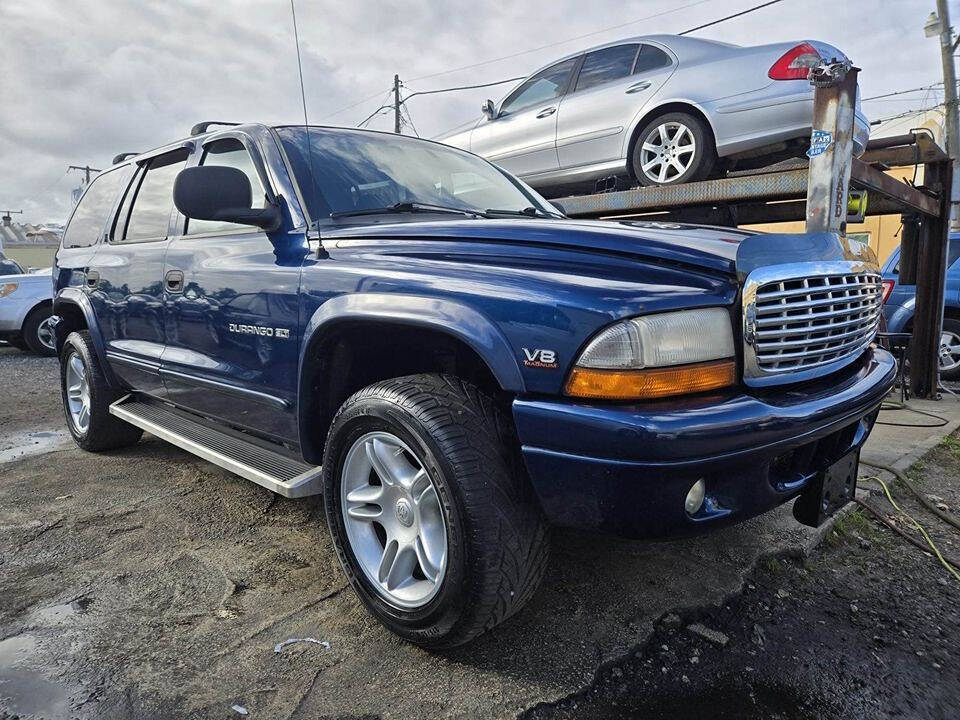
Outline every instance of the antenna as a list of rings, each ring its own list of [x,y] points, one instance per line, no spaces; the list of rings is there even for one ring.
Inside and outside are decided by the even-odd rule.
[[[300,49],[295,7],[295,0],[290,0],[290,4],[293,24],[300,86],[304,120],[304,131],[306,139],[308,158],[307,157],[313,193],[317,191],[314,170],[314,160],[312,152],[306,102]],[[309,214],[309,212],[305,206],[304,210]]]

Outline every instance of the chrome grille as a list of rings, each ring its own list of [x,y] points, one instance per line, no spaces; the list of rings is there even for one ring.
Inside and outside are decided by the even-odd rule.
[[[873,339],[878,328],[882,301],[882,282],[879,273],[857,268],[851,263],[843,263],[841,272],[776,277],[777,267],[767,268],[744,289],[745,374],[757,377],[792,374],[837,365],[860,354]]]

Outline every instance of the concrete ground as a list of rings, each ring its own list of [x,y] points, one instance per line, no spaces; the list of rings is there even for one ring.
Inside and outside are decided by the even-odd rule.
[[[436,655],[400,641],[371,620],[343,580],[317,500],[288,501],[151,437],[124,451],[95,455],[80,451],[64,436],[55,360],[32,358],[9,348],[0,348],[0,677],[0,719],[13,716],[101,718],[241,717],[234,704],[255,717],[511,717],[536,705],[562,699],[589,685],[600,667],[627,655],[648,638],[664,613],[720,604],[737,593],[759,557],[808,552],[824,534],[795,524],[788,507],[703,538],[654,545],[557,531],[550,568],[538,595],[517,617],[463,649]],[[951,422],[942,428],[877,427],[863,455],[885,462],[899,462],[921,447],[931,446],[960,423],[960,402],[949,397],[928,407]],[[882,421],[933,424],[933,419],[902,412],[881,414]],[[299,643],[274,651],[279,642],[305,636],[330,644]]]

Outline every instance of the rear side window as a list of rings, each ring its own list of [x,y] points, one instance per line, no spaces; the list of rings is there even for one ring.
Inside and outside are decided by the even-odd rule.
[[[634,68],[633,74],[639,74],[648,72],[672,65],[672,60],[668,54],[656,46],[646,45],[642,45]]]
[[[586,54],[578,78],[575,91],[581,91],[613,80],[625,78],[630,75],[640,46],[636,44],[627,44],[597,50]]]
[[[185,149],[158,156],[149,160],[145,172],[141,174],[139,187],[131,187],[130,192],[135,192],[124,231],[116,233],[121,242],[134,242],[165,239],[167,235],[169,221],[173,205],[173,186],[176,176],[184,166],[188,153]]]
[[[252,192],[252,208],[259,209],[265,207],[265,192],[250,155],[242,142],[234,138],[227,138],[206,145],[200,165],[235,167],[245,173],[249,180]],[[186,234],[192,234],[233,231],[246,229],[257,230],[254,226],[250,226],[226,222],[195,219],[187,219]]]
[[[129,180],[133,170],[132,166],[128,165],[98,175],[92,182],[80,200],[70,220],[63,237],[63,248],[89,247],[97,242],[118,196],[122,192]]]

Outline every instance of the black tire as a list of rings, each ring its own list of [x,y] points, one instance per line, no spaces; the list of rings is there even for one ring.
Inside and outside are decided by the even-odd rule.
[[[11,338],[7,341],[11,346],[16,348],[24,352],[30,352],[30,350],[23,338],[18,336],[18,337]]]
[[[960,338],[960,320],[946,317],[943,320],[943,332],[950,334],[957,338]],[[960,376],[960,363],[948,369],[944,369],[944,363],[941,359],[941,379],[946,380],[957,380]],[[953,360],[949,364],[953,365]]]
[[[21,338],[29,350],[38,355],[52,357],[57,355],[55,345],[45,344],[40,335],[41,328],[46,327],[45,322],[51,317],[52,309],[49,304],[34,308],[27,316],[21,330]],[[52,340],[52,329],[49,333]]]
[[[653,118],[640,130],[631,153],[631,166],[634,176],[640,184],[645,186],[662,185],[675,185],[707,178],[717,162],[715,143],[711,129],[699,118],[691,114],[680,112],[672,112]],[[694,139],[695,145],[693,159],[682,173],[670,176],[664,181],[649,177],[643,170],[643,147],[645,139],[660,127],[669,123],[678,123],[688,128]],[[687,163],[686,158],[681,158],[682,162]]]
[[[341,407],[328,432],[323,469],[325,505],[328,524],[341,563],[356,593],[375,617],[391,631],[416,644],[433,649],[450,648],[467,642],[516,613],[534,593],[546,569],[549,552],[549,529],[521,465],[512,427],[493,400],[475,387],[451,376],[415,375],[378,382],[354,394]],[[420,608],[405,610],[385,600],[364,573],[348,541],[341,506],[341,474],[347,452],[364,433],[386,430],[400,439],[410,448],[435,485],[446,520],[447,548],[447,571],[434,597]]]
[[[92,452],[97,452],[129,446],[138,442],[143,434],[142,430],[110,414],[109,406],[124,394],[110,390],[97,357],[88,331],[72,332],[65,341],[60,356],[60,370],[61,392],[67,426],[79,448]],[[85,429],[79,428],[71,413],[68,401],[67,368],[73,356],[77,356],[85,367],[89,393],[89,420]]]

